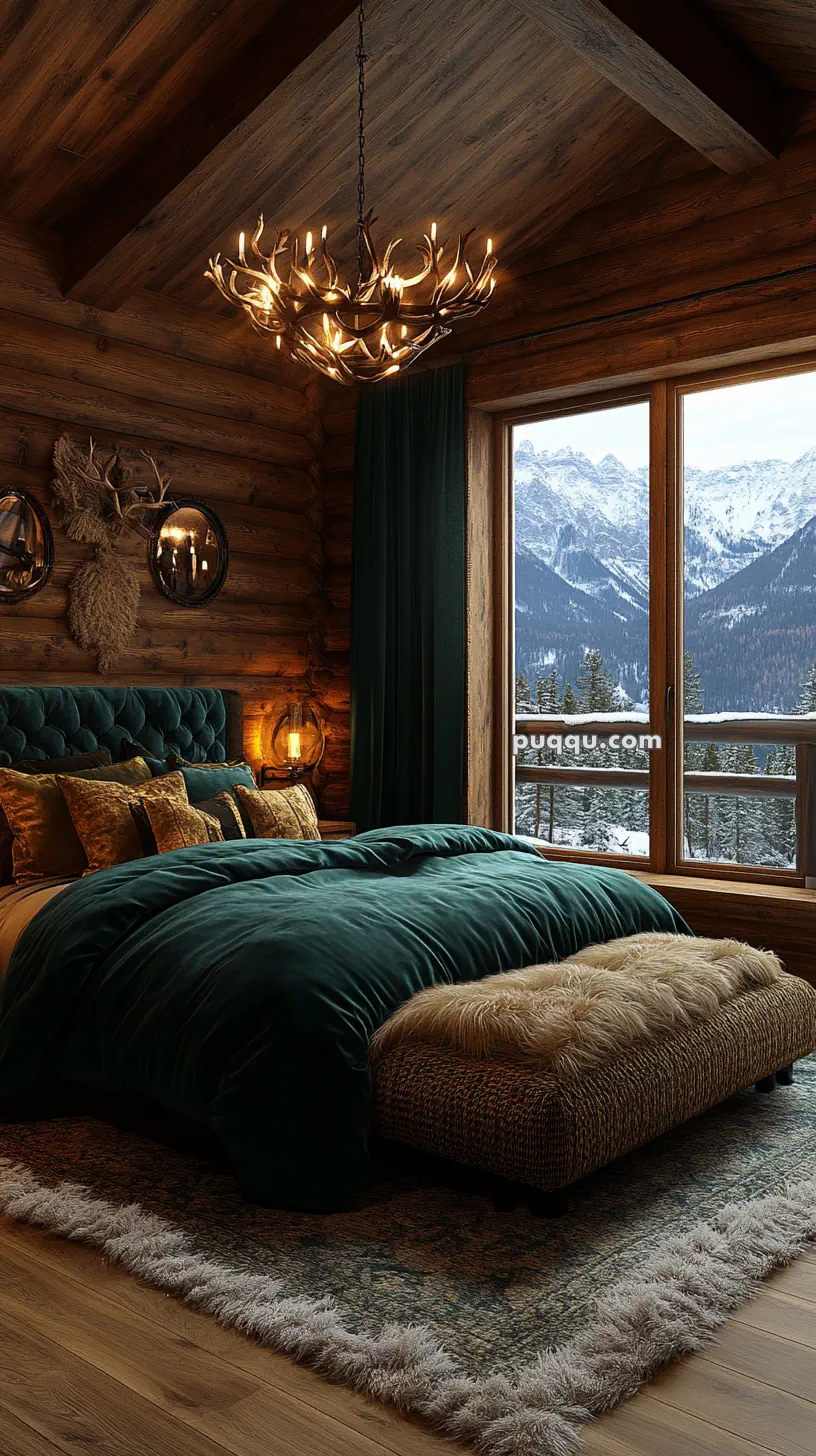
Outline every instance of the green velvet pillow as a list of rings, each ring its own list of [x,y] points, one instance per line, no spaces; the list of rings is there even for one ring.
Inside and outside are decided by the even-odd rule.
[[[225,841],[247,838],[241,811],[234,796],[228,791],[222,791],[211,799],[198,801],[196,808],[212,816],[218,820]]]
[[[169,763],[169,768],[179,770],[183,775],[190,804],[196,805],[224,791],[230,791],[237,783],[253,790],[256,786],[254,774],[249,764],[244,761],[238,761],[232,764],[190,764],[173,758]]]

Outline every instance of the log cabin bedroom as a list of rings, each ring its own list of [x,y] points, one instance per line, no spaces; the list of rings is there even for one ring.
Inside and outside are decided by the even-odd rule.
[[[811,0],[271,0],[0,0],[0,1453],[8,1456],[399,1456],[814,1456],[816,1432],[816,8]]]

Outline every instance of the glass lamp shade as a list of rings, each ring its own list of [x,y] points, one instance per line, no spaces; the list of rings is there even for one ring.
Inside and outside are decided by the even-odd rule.
[[[274,773],[295,776],[316,767],[323,755],[325,744],[323,727],[312,706],[307,702],[291,703],[285,712],[276,720],[268,719],[263,727],[262,744],[264,765]]]

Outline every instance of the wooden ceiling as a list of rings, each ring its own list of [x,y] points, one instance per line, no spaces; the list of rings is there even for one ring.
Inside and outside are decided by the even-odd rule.
[[[68,295],[100,308],[113,308],[145,286],[192,304],[218,307],[216,294],[201,276],[211,250],[233,251],[237,230],[251,225],[260,210],[274,223],[299,230],[327,223],[338,251],[351,252],[356,204],[356,4],[345,0],[82,0],[0,0],[0,213],[59,231],[66,239]],[[523,266],[577,212],[704,166],[739,174],[777,155],[795,125],[803,91],[816,90],[816,22],[811,0],[530,0],[368,0],[368,187],[383,239],[401,233],[408,247],[434,217],[442,234],[472,227],[496,240],[504,267]]]

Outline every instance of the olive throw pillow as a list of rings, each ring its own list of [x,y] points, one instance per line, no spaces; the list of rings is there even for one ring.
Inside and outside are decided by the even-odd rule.
[[[320,840],[320,834],[314,802],[306,786],[302,784],[279,790],[256,790],[237,784],[235,790],[240,804],[250,823],[255,837],[262,838],[282,838]]]
[[[10,766],[16,773],[39,774],[73,773],[96,767],[105,767],[111,764],[111,755],[107,749],[100,748],[88,752],[54,759],[37,759],[19,760]],[[11,883],[13,876],[13,865],[12,854],[13,836],[4,812],[0,807],[0,885]]]
[[[0,768],[0,806],[6,818],[12,838],[12,869],[15,883],[28,883],[41,878],[73,878],[81,876],[89,864],[58,781],[73,783],[103,783],[116,786],[133,786],[150,781],[150,772],[143,760],[135,759],[125,764],[117,764],[77,771],[70,776],[42,773],[22,773],[10,768]]]
[[[93,782],[72,777],[59,776],[57,781],[87,859],[86,874],[143,857],[142,841],[131,811],[131,804],[166,797],[184,806],[188,803],[184,781],[180,773],[169,773],[131,787],[115,783]]]
[[[17,772],[25,773],[50,774],[64,773],[73,775],[77,772],[99,767],[107,767],[111,765],[111,753],[105,748],[98,748],[86,752],[64,757],[19,760],[10,766]]]

